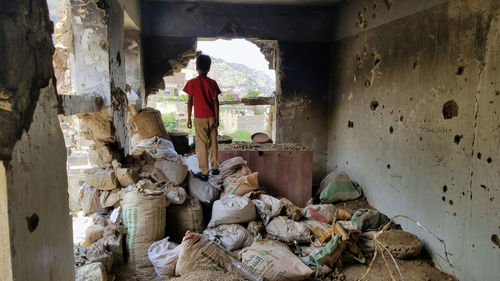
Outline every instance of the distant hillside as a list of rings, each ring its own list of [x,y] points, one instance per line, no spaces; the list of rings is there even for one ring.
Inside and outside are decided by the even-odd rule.
[[[258,91],[260,96],[272,96],[275,89],[275,82],[265,73],[256,69],[252,69],[244,65],[235,63],[230,63],[218,58],[212,57],[212,64],[210,72],[208,76],[213,79],[215,79],[223,92],[228,92],[238,94],[241,98],[251,91]],[[196,69],[195,60],[191,60],[186,69],[194,70]]]

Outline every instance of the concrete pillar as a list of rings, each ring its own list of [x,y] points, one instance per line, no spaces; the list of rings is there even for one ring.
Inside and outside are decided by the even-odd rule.
[[[74,40],[73,44],[74,48],[70,60],[73,87],[77,95],[97,94],[103,98],[103,107],[100,113],[79,114],[85,120],[95,141],[100,142],[118,142],[124,153],[128,153],[128,139],[126,131],[126,101],[125,88],[126,84],[125,75],[125,63],[123,46],[124,38],[124,13],[119,3],[115,0],[99,1],[87,0],[81,1],[71,0],[72,12],[72,27]]]
[[[51,35],[53,27],[49,19],[46,1],[19,0],[3,2],[0,11],[0,80],[0,280],[74,280],[74,267],[72,247],[71,222],[68,204],[66,166],[66,151],[63,137],[57,116],[59,107],[53,78],[52,55],[54,50]]]

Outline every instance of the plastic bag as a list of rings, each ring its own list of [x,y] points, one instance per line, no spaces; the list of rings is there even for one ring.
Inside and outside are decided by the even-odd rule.
[[[221,243],[227,250],[231,251],[243,248],[251,245],[254,237],[247,229],[242,226],[238,224],[229,224],[225,225],[220,225],[215,228],[211,228],[207,229],[202,234],[206,236],[211,240],[215,240]]]
[[[148,250],[148,256],[155,269],[156,272],[161,279],[162,280],[168,280],[169,277],[175,276],[175,268],[177,260],[179,255],[180,249],[180,245],[168,241],[170,237],[166,237],[166,238],[156,242],[152,243]]]
[[[319,197],[322,203],[332,203],[342,201],[353,200],[359,198],[362,194],[360,190],[356,189],[348,175],[342,172],[340,173],[330,172],[322,181],[320,185],[319,191],[320,195]]]

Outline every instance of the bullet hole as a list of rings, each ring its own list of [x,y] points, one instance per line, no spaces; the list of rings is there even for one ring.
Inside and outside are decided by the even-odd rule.
[[[411,97],[408,99],[411,101],[413,101],[413,98]]]
[[[479,185],[484,189],[488,189],[486,188],[488,187],[483,184]]]
[[[379,15],[375,12],[372,13],[372,18],[375,18]]]
[[[453,200],[449,200],[449,204],[452,205],[454,204]]]
[[[444,203],[446,201],[446,197],[445,196],[441,196],[443,197],[441,198]]]
[[[465,192],[460,193],[463,195],[461,196],[465,196]]]
[[[455,213],[454,211],[453,216],[456,216],[456,212]]]
[[[348,128],[353,128],[354,124],[352,120],[351,122],[349,119],[348,124]]]
[[[364,83],[364,85],[367,89],[368,88],[371,86],[371,82],[370,79],[366,79]]]
[[[392,126],[390,126],[389,130],[390,134],[392,134],[394,130]]]
[[[96,2],[96,5],[101,9],[105,10],[109,8],[109,6],[106,2],[105,0],[100,0]]]
[[[422,137],[419,137],[419,140],[422,141],[423,140]]]
[[[472,248],[475,248],[475,244],[472,244]]]
[[[378,101],[375,100],[370,103],[370,107],[372,111],[375,111],[376,109],[379,105]]]
[[[306,117],[306,120],[310,120],[310,117]]]
[[[464,71],[464,66],[460,66],[457,68],[456,75],[462,75]]]
[[[375,53],[375,55],[371,54],[374,56],[374,60],[373,65],[376,66],[381,62],[381,59],[379,55]]]
[[[391,169],[391,168],[390,164],[387,164],[387,169]]]
[[[443,105],[442,112],[444,119],[450,119],[454,117],[458,116],[458,104],[453,100],[449,100],[451,101],[448,101]]]
[[[463,135],[455,135],[454,139],[454,143],[458,145],[463,137]]]
[[[39,218],[37,214],[35,213],[33,213],[30,217],[26,217],[27,225],[29,231],[32,232],[37,228],[39,222]]]
[[[480,159],[481,159],[482,155],[479,151],[477,154],[477,158]]]
[[[492,243],[493,243],[498,247],[500,248],[500,240],[497,234],[493,234],[491,237],[491,239]]]
[[[487,160],[488,163],[491,163],[492,162],[492,158],[490,157],[488,157]]]
[[[117,53],[116,59],[117,61],[119,66],[121,66],[121,58],[119,50]]]
[[[264,152],[262,151],[258,151],[258,156],[263,156],[264,154]]]
[[[498,96],[500,96],[500,91],[495,91],[495,95]]]
[[[447,192],[448,188],[445,184],[443,187],[443,191],[444,193]]]
[[[390,10],[392,6],[393,2],[393,0],[385,0],[385,4],[386,4],[388,10]]]
[[[400,116],[400,121],[402,122],[404,118],[404,116]]]
[[[413,63],[413,69],[417,69],[415,68],[417,67],[419,63],[419,59],[415,59]]]

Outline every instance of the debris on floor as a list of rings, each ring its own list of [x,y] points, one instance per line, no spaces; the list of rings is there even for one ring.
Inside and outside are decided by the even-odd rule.
[[[270,280],[357,280],[363,277],[367,280],[397,280],[390,276],[405,276],[405,280],[455,280],[433,267],[423,251],[423,243],[414,235],[404,231],[390,219],[369,205],[362,195],[362,189],[344,173],[332,173],[326,176],[317,195],[302,209],[287,198],[278,198],[266,193],[266,188],[259,184],[259,173],[250,170],[245,160],[239,156],[224,161],[220,166],[220,174],[212,176],[205,182],[193,177],[187,170],[197,171],[197,156],[179,156],[165,131],[150,122],[160,122],[155,111],[146,111],[136,118],[136,144],[125,159],[119,159],[111,146],[100,146],[98,158],[102,166],[88,171],[80,192],[81,211],[74,218],[74,251],[77,280],[105,281],[112,280]],[[257,147],[264,150],[269,144],[255,144],[233,143],[232,149]],[[284,149],[305,149],[297,144],[280,144]],[[410,268],[413,263],[418,271]],[[273,150],[279,145],[274,143]]]

